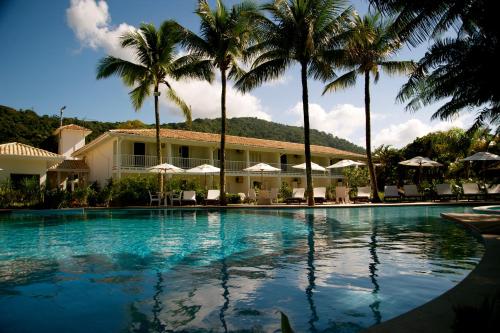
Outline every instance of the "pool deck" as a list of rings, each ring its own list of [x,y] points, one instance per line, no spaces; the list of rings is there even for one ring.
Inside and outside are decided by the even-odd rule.
[[[490,298],[500,291],[500,215],[475,214],[441,213],[442,217],[464,225],[481,234],[485,245],[485,254],[474,270],[460,283],[439,297],[417,308],[397,317],[363,331],[368,333],[391,332],[397,333],[402,332],[408,333],[419,332],[425,333],[434,332],[453,332],[452,325],[455,319],[454,306],[470,306],[479,308],[486,298]]]

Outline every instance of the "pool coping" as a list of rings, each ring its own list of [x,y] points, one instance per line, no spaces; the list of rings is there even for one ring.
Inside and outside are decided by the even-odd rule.
[[[486,299],[500,292],[500,267],[498,259],[500,255],[500,235],[484,233],[488,228],[483,227],[488,224],[485,220],[492,217],[484,214],[463,214],[462,218],[459,214],[447,214],[441,213],[442,217],[448,219],[465,226],[481,237],[485,247],[485,252],[478,265],[456,286],[434,299],[414,309],[399,316],[364,330],[365,333],[399,332],[404,333],[420,332],[424,333],[433,332],[453,332],[452,325],[455,320],[454,307],[469,306],[479,308]],[[478,215],[473,217],[471,222],[471,215]],[[498,223],[497,219],[492,223]]]

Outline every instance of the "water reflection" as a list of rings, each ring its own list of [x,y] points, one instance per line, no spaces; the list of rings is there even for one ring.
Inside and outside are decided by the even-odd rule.
[[[108,211],[89,213],[80,220],[74,216],[64,216],[58,223],[52,214],[48,223],[45,216],[0,222],[0,314],[2,332],[36,331],[41,332],[66,331],[79,332],[104,331],[155,332],[196,331],[200,332],[275,331],[280,327],[278,310],[287,314],[297,332],[355,332],[417,306],[449,288],[468,273],[482,253],[482,249],[468,232],[438,218],[440,210],[364,209],[205,211],[146,210],[125,212]],[[75,314],[81,322],[74,328]],[[413,292],[425,284],[427,289]]]

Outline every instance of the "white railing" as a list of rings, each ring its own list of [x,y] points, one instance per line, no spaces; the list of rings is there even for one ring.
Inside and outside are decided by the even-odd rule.
[[[156,156],[152,155],[128,155],[122,154],[119,159],[121,163],[120,168],[125,169],[141,171],[158,164]],[[162,156],[162,163],[169,163],[174,165],[183,169],[189,169],[204,164],[209,164],[211,163],[209,159],[188,158],[176,157],[171,157],[170,160],[166,156]],[[265,163],[282,170],[281,172],[271,173],[265,173],[270,174],[292,176],[300,177],[305,175],[305,170],[293,168],[291,164],[269,163]],[[226,160],[226,172],[230,174],[238,173],[239,174],[248,174],[242,170],[247,167],[261,162],[252,161],[247,164],[246,161],[238,161]],[[325,172],[317,171],[313,171],[313,175],[317,176],[332,177],[338,177],[342,178],[342,172],[338,169],[329,169]],[[214,166],[219,167],[221,162],[218,160],[213,160],[212,162]]]

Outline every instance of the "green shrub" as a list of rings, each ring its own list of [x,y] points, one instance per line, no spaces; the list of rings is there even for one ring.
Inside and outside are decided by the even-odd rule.
[[[70,200],[71,198],[70,193],[64,190],[57,188],[50,190],[46,190],[44,193],[43,208],[54,209],[69,207]]]
[[[228,193],[227,195],[226,193],[227,202],[230,204],[240,204],[241,202],[241,198],[239,194],[232,193]]]
[[[282,199],[286,199],[291,197],[292,195],[292,189],[288,183],[283,181],[279,190],[279,194]]]
[[[12,186],[11,182],[8,180],[3,183],[0,184],[0,208],[7,208],[11,206],[15,201],[18,195],[17,192]]]
[[[112,187],[111,206],[121,206],[144,205],[149,204],[149,198],[148,189],[152,194],[158,191],[157,177],[153,176],[144,176],[129,176],[113,182]]]

